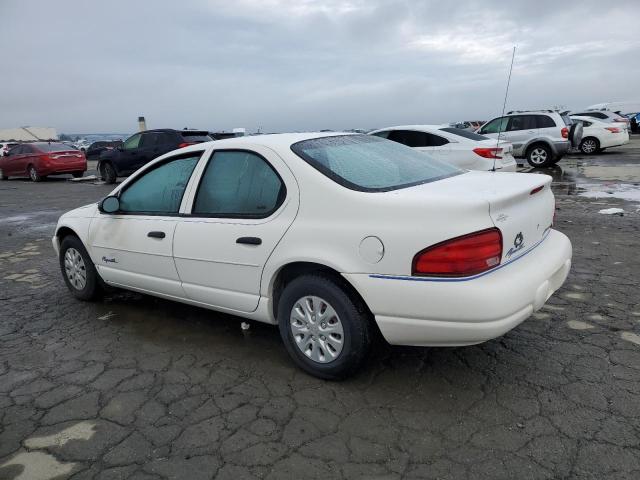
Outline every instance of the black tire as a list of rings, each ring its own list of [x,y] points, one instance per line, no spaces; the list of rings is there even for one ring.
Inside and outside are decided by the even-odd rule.
[[[78,237],[72,235],[68,235],[62,240],[60,248],[59,262],[63,278],[68,288],[75,297],[81,300],[87,301],[99,298],[103,292],[103,285],[94,265],[84,246]],[[84,265],[85,281],[84,285],[80,288],[74,284],[67,273],[65,265],[65,256],[71,248],[81,256]]]
[[[117,178],[117,174],[113,165],[109,162],[105,162],[100,164],[100,174],[104,182],[108,184],[114,184]]]
[[[30,179],[34,182],[38,182],[42,181],[44,177],[40,175],[34,165],[29,165],[27,171],[28,174]]]
[[[581,152],[586,155],[592,155],[598,153],[600,149],[600,144],[597,138],[593,137],[585,137],[581,142],[579,147]]]
[[[83,171],[80,171],[76,172],[72,172],[73,179],[74,178],[82,178],[84,174],[84,172]]]
[[[359,367],[369,351],[371,342],[371,325],[368,311],[359,299],[349,291],[341,280],[322,274],[308,274],[298,277],[287,284],[278,302],[278,320],[281,337],[289,355],[298,366],[309,374],[322,379],[335,380],[347,377],[355,372]],[[343,332],[342,341],[342,349],[334,360],[327,363],[320,363],[313,360],[303,353],[296,343],[291,325],[291,314],[295,304],[306,296],[319,297],[334,309],[341,324]],[[316,335],[322,336],[321,326],[318,322]]]
[[[9,176],[5,175],[3,171],[0,168],[0,176],[1,180],[5,181],[9,179]]]
[[[526,158],[528,162],[532,167],[537,168],[545,168],[553,165],[554,159],[550,147],[545,144],[539,143],[531,146],[527,149]]]

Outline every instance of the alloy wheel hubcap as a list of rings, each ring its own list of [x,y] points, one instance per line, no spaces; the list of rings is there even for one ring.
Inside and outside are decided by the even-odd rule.
[[[596,148],[595,141],[591,140],[588,140],[582,143],[582,150],[586,153],[591,153],[596,150]]]
[[[32,180],[35,180],[37,177],[37,172],[33,166],[30,170],[30,176]]]
[[[547,153],[544,149],[540,148],[537,148],[532,151],[531,156],[531,161],[536,164],[540,164],[547,160]]]
[[[67,278],[72,286],[78,290],[82,290],[86,284],[86,270],[84,261],[80,253],[74,248],[68,248],[64,257],[64,265]]]
[[[343,348],[344,340],[344,330],[340,319],[333,307],[325,300],[316,296],[305,296],[295,302],[290,314],[290,328],[297,347],[303,354],[316,363],[326,364],[335,361],[339,356]]]

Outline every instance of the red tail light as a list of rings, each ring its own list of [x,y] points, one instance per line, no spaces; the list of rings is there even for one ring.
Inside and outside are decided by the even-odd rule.
[[[615,127],[606,127],[604,128],[612,133],[619,133],[622,131],[619,128]]]
[[[195,145],[195,143],[193,142],[183,142],[178,145],[178,148],[181,148],[193,145]]]
[[[412,275],[456,277],[461,277],[473,275],[486,271],[500,264],[502,253],[502,236],[500,230],[494,227],[489,229],[454,238],[429,247],[415,255],[412,266]]]
[[[567,127],[563,127],[561,130],[561,131],[562,138],[566,138],[565,139],[569,137],[569,129]]]
[[[502,158],[501,154],[503,150],[502,148],[476,148],[472,151],[483,158],[500,159]]]

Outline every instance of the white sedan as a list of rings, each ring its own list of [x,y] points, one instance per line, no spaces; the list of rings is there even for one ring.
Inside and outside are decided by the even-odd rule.
[[[451,126],[423,125],[408,125],[402,126],[389,127],[372,131],[368,134],[388,139],[416,149],[421,152],[429,154],[433,158],[444,160],[462,169],[492,171],[516,171],[517,165],[513,155],[513,147],[511,143],[503,140],[499,142],[486,136]]]
[[[115,188],[103,201],[70,211],[60,218],[53,239],[65,284],[78,299],[96,299],[106,284],[277,325],[289,355],[302,369],[321,378],[337,378],[352,374],[366,356],[374,330],[378,328],[389,343],[398,345],[449,346],[476,344],[505,334],[529,317],[563,284],[570,268],[572,249],[567,237],[552,228],[555,204],[548,175],[462,171],[444,161],[425,162],[422,153],[376,136],[332,133],[302,133],[236,138],[199,144],[173,151],[147,164]]]
[[[583,153],[590,155],[601,152],[606,148],[625,145],[629,142],[629,132],[624,123],[614,123],[606,122],[590,117],[572,115],[571,120],[582,122],[583,128],[583,136],[579,148]]]

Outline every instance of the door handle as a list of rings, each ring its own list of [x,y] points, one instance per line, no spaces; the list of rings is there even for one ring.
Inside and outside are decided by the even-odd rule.
[[[153,238],[163,239],[166,236],[164,232],[160,231],[152,231],[147,234],[148,237]]]
[[[256,245],[260,245],[262,242],[261,238],[255,237],[241,237],[236,240],[236,243],[241,244]]]

